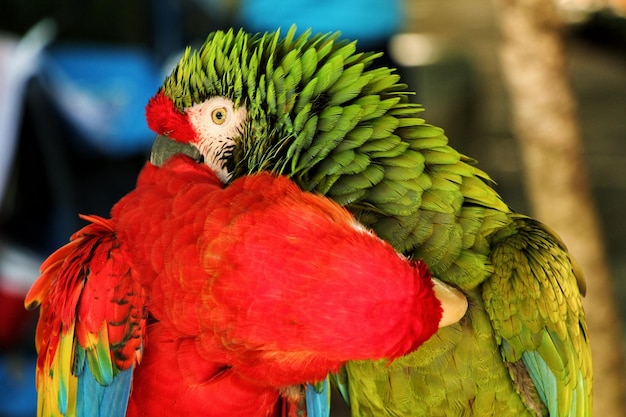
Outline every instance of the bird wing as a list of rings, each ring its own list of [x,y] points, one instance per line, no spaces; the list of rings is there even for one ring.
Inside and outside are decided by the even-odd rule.
[[[79,416],[125,416],[133,369],[141,358],[145,328],[144,295],[131,265],[129,251],[117,238],[111,221],[95,216],[84,216],[90,223],[73,235],[70,242],[52,254],[41,266],[41,276],[27,294],[25,303],[28,308],[41,307],[36,336],[36,347],[39,355],[37,365],[38,416],[72,415]]]
[[[502,355],[509,367],[510,372],[527,404],[538,413],[545,407],[551,416],[590,416],[591,366],[591,357],[581,297],[584,292],[584,280],[562,242],[542,224],[524,216],[514,214],[512,224],[495,235],[491,259],[494,269],[493,276],[483,285],[483,297],[486,309],[490,317]],[[526,383],[528,376],[532,380],[535,390]]]

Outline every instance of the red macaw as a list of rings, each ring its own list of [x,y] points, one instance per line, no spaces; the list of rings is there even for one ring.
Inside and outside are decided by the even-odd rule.
[[[224,186],[210,167],[178,154],[159,167],[148,162],[140,173],[136,188],[113,206],[110,219],[84,215],[89,224],[73,235],[69,243],[52,254],[42,265],[42,274],[26,297],[27,308],[42,308],[35,341],[39,353],[37,379],[39,416],[261,416],[294,415],[302,400],[302,384],[323,380],[329,372],[337,371],[348,359],[396,358],[416,349],[442,326],[460,320],[468,304],[462,294],[432,279],[424,263],[403,258],[331,200],[302,191],[288,178],[265,173],[241,177]]]

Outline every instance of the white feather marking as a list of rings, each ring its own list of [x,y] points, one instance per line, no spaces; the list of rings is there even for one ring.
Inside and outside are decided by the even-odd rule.
[[[228,168],[228,163],[235,145],[235,138],[241,135],[246,118],[247,112],[245,107],[234,108],[234,104],[230,99],[217,96],[192,106],[186,109],[188,119],[198,136],[194,144],[204,157],[204,163],[212,168],[222,183],[227,183],[232,175]]]

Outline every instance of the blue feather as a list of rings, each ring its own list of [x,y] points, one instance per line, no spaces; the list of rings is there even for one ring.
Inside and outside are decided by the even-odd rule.
[[[78,417],[124,417],[126,414],[132,379],[133,367],[124,371],[120,371],[113,379],[112,384],[104,386],[98,383],[90,369],[89,366],[84,366],[83,371],[78,377],[76,415]]]
[[[330,391],[328,378],[320,383],[314,385],[308,384],[306,386],[305,392],[307,412],[308,417],[330,417]]]
[[[527,351],[522,354],[522,361],[526,366],[530,376],[537,390],[541,400],[549,410],[549,415],[554,416],[558,416],[558,409],[557,398],[558,398],[556,377],[550,369],[540,354],[536,351]]]

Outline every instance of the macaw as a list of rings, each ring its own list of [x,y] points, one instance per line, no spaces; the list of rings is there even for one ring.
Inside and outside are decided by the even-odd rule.
[[[440,330],[419,349],[396,360],[351,360],[332,378],[350,406],[352,416],[589,416],[591,411],[592,369],[587,328],[581,298],[585,292],[584,277],[559,237],[544,224],[510,209],[496,192],[491,178],[470,158],[451,148],[442,129],[426,123],[420,116],[422,106],[409,102],[409,93],[393,69],[374,66],[378,54],[357,52],[356,43],[341,39],[339,34],[300,33],[293,27],[286,32],[251,34],[241,31],[212,32],[198,50],[189,48],[145,108],[148,124],[159,136],[154,153],[168,155],[174,142],[214,169],[224,185],[242,176],[267,171],[289,177],[304,190],[327,196],[348,209],[357,220],[410,259],[423,259],[437,278],[463,292],[470,306],[463,320]]]
[[[42,264],[42,274],[24,300],[28,308],[42,308],[36,334],[38,406],[38,416],[280,416],[296,416],[303,408],[304,383],[323,382],[328,372],[335,372],[349,359],[385,358],[388,362],[417,348],[440,327],[460,320],[468,304],[462,293],[432,279],[425,263],[407,259],[359,223],[346,210],[329,199],[306,192],[286,177],[264,172],[241,177],[225,186],[211,168],[184,155],[174,155],[157,164],[147,163],[140,173],[136,188],[113,206],[110,219],[84,215],[89,223]]]

